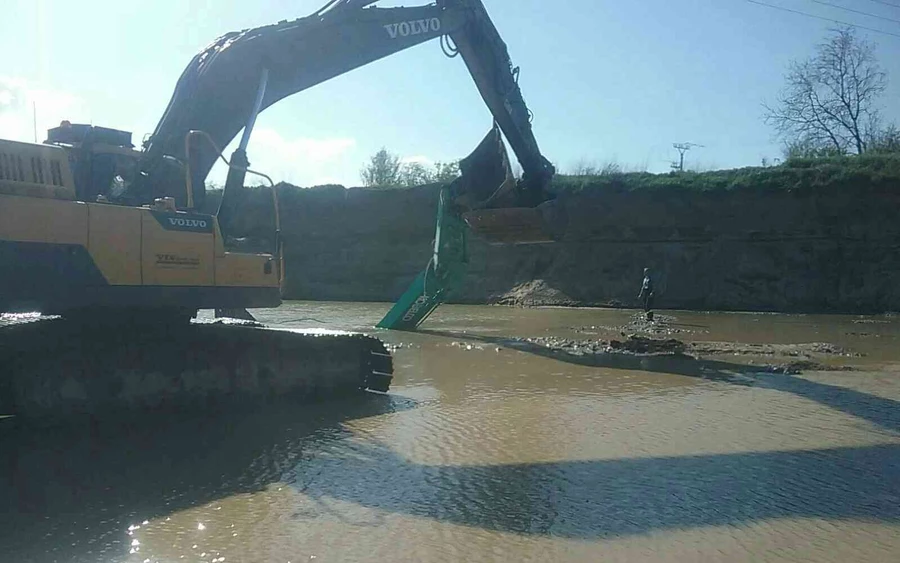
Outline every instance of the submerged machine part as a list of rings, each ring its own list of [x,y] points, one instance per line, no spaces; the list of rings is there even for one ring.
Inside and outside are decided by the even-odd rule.
[[[515,183],[506,151],[496,125],[472,153],[460,162],[461,176],[440,191],[432,255],[424,271],[418,275],[384,318],[378,323],[377,327],[396,330],[414,330],[425,321],[439,305],[448,301],[461,282],[468,265],[467,234],[473,224],[484,229],[484,218],[491,222],[498,211],[510,214],[500,229],[505,237],[511,223],[525,221],[533,230],[522,233],[516,243],[548,242],[552,240],[543,233],[542,224],[533,222],[533,214],[540,212],[533,208],[487,209],[491,205],[515,195],[510,193]]]
[[[499,129],[496,125],[473,152],[460,162],[461,176],[440,191],[432,255],[424,271],[418,275],[392,308],[378,324],[379,328],[398,330],[416,330],[439,305],[451,299],[454,292],[461,284],[468,265],[467,232],[473,231],[494,244],[533,244],[554,242],[551,226],[559,222],[557,217],[550,215],[556,207],[545,204],[534,207],[508,207],[504,205],[516,199],[516,185]]]

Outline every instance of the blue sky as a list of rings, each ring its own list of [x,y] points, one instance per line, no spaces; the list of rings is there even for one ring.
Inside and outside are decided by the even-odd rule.
[[[762,157],[780,157],[780,145],[761,119],[761,102],[776,96],[788,61],[806,57],[833,24],[737,0],[483,0],[521,70],[520,82],[526,100],[535,115],[534,128],[542,150],[564,171],[582,159],[600,164],[615,161],[625,168],[664,171],[676,155],[671,143],[688,141],[705,145],[689,153],[687,165],[706,169],[759,164]],[[37,102],[39,135],[63,118],[134,131],[137,145],[153,128],[169,100],[177,78],[192,56],[224,32],[305,16],[321,6],[324,0],[203,1],[199,0],[5,0],[0,49],[6,54],[0,76],[0,136],[32,141],[31,101]],[[330,182],[359,185],[359,168],[382,145],[408,159],[449,160],[467,155],[488,129],[492,121],[460,59],[447,60],[435,41],[365,67],[287,99],[261,114],[249,151],[253,166],[299,186]],[[900,37],[861,32],[878,44],[878,54],[891,82],[882,109],[891,120],[900,122]],[[761,0],[767,3],[900,34],[900,23],[854,14],[807,0]],[[900,10],[873,0],[826,0],[853,9],[900,21]],[[382,1],[384,6],[425,4],[428,0]]]

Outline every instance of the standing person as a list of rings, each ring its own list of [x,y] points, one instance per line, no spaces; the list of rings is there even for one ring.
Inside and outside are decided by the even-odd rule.
[[[653,284],[649,268],[644,268],[644,276],[640,292],[638,296],[638,300],[643,302],[644,312],[648,321],[653,321],[653,312],[652,310],[654,293],[653,288]]]

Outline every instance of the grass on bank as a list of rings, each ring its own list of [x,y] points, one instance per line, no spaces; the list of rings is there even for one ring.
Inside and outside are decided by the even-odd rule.
[[[673,172],[656,174],[647,172],[612,172],[595,175],[576,175],[556,174],[550,189],[556,193],[573,193],[597,191],[631,192],[641,190],[660,190],[670,192],[708,192],[742,190],[754,190],[764,192],[791,190],[797,191],[816,190],[900,190],[900,154],[870,154],[872,155],[804,158],[795,158],[777,166],[755,167],[699,172]],[[214,212],[222,193],[220,186],[209,186],[204,211]],[[289,195],[292,190],[302,188],[281,183],[277,186],[282,196]],[[268,199],[267,191],[254,189],[251,197]],[[344,186],[316,186],[317,190],[337,189]]]
[[[883,188],[900,190],[900,154],[880,155],[871,155],[792,159],[778,166],[744,168],[703,172],[676,172],[657,174],[643,172],[606,174],[593,176],[556,175],[551,189],[557,193],[572,193],[597,190],[628,191],[645,190],[688,191],[712,192],[750,189],[760,191]]]

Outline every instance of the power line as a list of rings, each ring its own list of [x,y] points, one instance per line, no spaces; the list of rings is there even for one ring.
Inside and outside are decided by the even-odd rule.
[[[900,20],[884,17],[879,15],[834,4],[820,0],[810,0],[810,1],[821,5],[839,9],[873,18],[879,19],[890,22],[896,23],[900,23]]]
[[[887,35],[900,38],[900,34],[894,33],[860,25],[816,15],[805,12],[761,2],[757,0],[746,0],[747,2],[770,8],[805,16],[830,22]]]
[[[900,8],[900,4],[896,4],[882,0],[869,0],[872,2],[880,4],[897,8]]]

